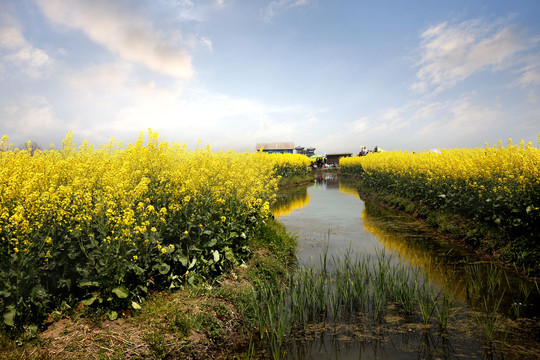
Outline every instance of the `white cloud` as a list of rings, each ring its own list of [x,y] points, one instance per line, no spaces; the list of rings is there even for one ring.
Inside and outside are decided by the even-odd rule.
[[[65,76],[66,82],[72,87],[78,90],[88,91],[89,90],[102,90],[103,88],[114,89],[124,86],[130,75],[129,69],[121,64],[105,64],[103,65],[94,66],[75,72],[70,70]]]
[[[199,40],[211,51],[213,51],[213,47],[212,42],[209,38],[205,37],[203,37]]]
[[[184,7],[188,7],[190,8],[194,6],[193,2],[190,0],[181,0],[177,1],[177,3],[178,5]]]
[[[417,80],[412,86],[412,90],[425,91],[433,87],[437,90],[446,89],[464,80],[477,72],[486,70],[497,71],[515,65],[517,60],[517,55],[530,48],[531,44],[511,26],[502,26],[495,24],[489,24],[480,20],[472,20],[452,25],[445,22],[432,27],[422,33],[420,69],[416,74]]]
[[[214,6],[220,7],[224,7],[226,4],[226,0],[215,0],[214,4],[216,5]]]
[[[351,127],[353,132],[358,133],[362,133],[366,131],[368,129],[369,125],[369,118],[367,117],[363,117],[353,122]]]
[[[4,49],[2,58],[8,62],[23,70],[28,76],[35,78],[40,78],[48,75],[53,65],[53,61],[45,51],[32,45],[26,40],[18,23],[12,18],[6,14],[0,15],[0,49]]]
[[[313,112],[309,112],[307,115],[305,122],[312,125],[318,124],[320,120],[319,119]]]
[[[480,139],[485,138],[482,133],[488,129],[500,126],[503,122],[504,117],[502,111],[489,106],[474,104],[477,100],[466,97],[456,100],[426,104],[412,111],[411,118],[415,125],[416,131],[416,138],[424,138],[429,137],[438,138],[443,141],[445,137],[452,138],[477,134]]]
[[[21,48],[27,46],[26,41],[20,29],[14,25],[10,25],[6,23],[7,17],[8,16],[4,15],[1,20],[2,20],[2,24],[0,27],[0,43],[4,48],[9,49],[16,49]]]
[[[509,118],[504,109],[500,109],[495,106],[486,105],[473,94],[454,100],[428,102],[424,100],[417,100],[411,101],[398,108],[392,107],[361,118],[351,123],[349,129],[348,142],[351,143],[353,139],[380,145],[384,148],[391,147],[397,148],[406,147],[412,150],[419,150],[416,144],[427,144],[426,147],[454,147],[472,139],[484,142],[492,129],[501,129],[512,125],[504,120]]]
[[[38,96],[28,96],[17,101],[8,101],[0,103],[0,118],[2,118],[2,128],[6,135],[10,136],[12,132],[18,135],[13,141],[20,142],[25,142],[29,140],[34,140],[39,143],[43,134],[54,131],[58,128],[58,121],[51,106],[44,97]],[[49,144],[40,144],[43,147],[47,148]],[[15,145],[20,145],[16,142]]]
[[[293,8],[297,7],[304,6],[310,3],[310,0],[275,0],[270,3],[267,7],[262,10],[263,17],[265,21],[270,22],[273,17],[286,11]]]
[[[86,33],[90,39],[101,45],[105,46],[108,50],[126,60],[142,65],[159,73],[176,77],[185,78],[191,77],[194,73],[189,54],[178,46],[177,41],[179,33],[165,33],[156,29],[150,21],[137,13],[132,7],[134,3],[125,1],[89,0],[70,1],[66,0],[36,0],[44,14],[53,22],[72,28],[80,29]]]
[[[517,80],[517,84],[522,87],[531,86],[536,86],[540,85],[540,53],[535,58],[530,61],[527,65],[520,70],[521,74],[520,78]]]
[[[70,118],[70,129],[80,136],[105,143],[110,136],[129,141],[140,131],[151,128],[160,133],[162,139],[180,142],[188,142],[198,139],[211,144],[213,148],[225,150],[232,146],[237,150],[254,149],[255,142],[278,141],[288,136],[294,140],[294,130],[304,130],[317,120],[311,112],[299,107],[284,107],[268,105],[253,99],[233,97],[200,89],[186,88],[179,83],[165,87],[149,81],[145,82],[134,78],[130,72],[125,72],[107,86],[106,80],[109,74],[116,74],[117,64],[86,69],[83,74],[70,74],[66,81],[76,91],[73,99],[69,99],[78,110],[77,118]],[[290,121],[290,119],[306,119],[303,121]]]

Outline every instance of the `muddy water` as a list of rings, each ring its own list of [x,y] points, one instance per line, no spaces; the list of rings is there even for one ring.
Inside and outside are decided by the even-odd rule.
[[[274,211],[275,217],[298,237],[298,260],[301,265],[314,266],[327,247],[328,257],[340,258],[347,251],[353,254],[366,254],[374,256],[379,252],[393,255],[394,261],[406,263],[412,268],[419,267],[427,270],[434,282],[451,290],[455,301],[447,332],[441,332],[435,325],[425,325],[411,317],[405,317],[390,306],[385,312],[382,320],[374,323],[361,314],[352,314],[347,321],[327,323],[323,321],[306,325],[291,334],[286,343],[285,359],[456,359],[460,358],[525,359],[540,358],[539,310],[540,298],[535,284],[521,280],[510,272],[504,272],[499,279],[496,295],[489,300],[497,303],[496,339],[488,345],[485,340],[485,308],[495,306],[480,297],[470,296],[470,281],[482,279],[493,270],[492,265],[478,259],[473,254],[458,248],[426,226],[410,217],[361,199],[351,182],[339,179],[335,172],[322,173],[312,185],[299,187],[280,192]]]

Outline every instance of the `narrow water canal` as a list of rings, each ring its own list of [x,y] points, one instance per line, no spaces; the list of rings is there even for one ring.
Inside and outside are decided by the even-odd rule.
[[[410,217],[361,199],[350,180],[340,179],[335,172],[321,172],[315,183],[281,191],[273,211],[277,219],[298,238],[298,266],[316,269],[323,257],[341,264],[344,258],[377,266],[378,258],[382,257],[414,274],[408,281],[409,286],[418,289],[419,297],[411,308],[404,312],[397,295],[385,301],[383,311],[373,304],[377,287],[364,297],[373,299],[370,304],[356,308],[351,305],[345,316],[311,316],[307,324],[298,325],[285,340],[281,357],[287,359],[486,359],[540,359],[540,329],[539,311],[540,297],[536,284],[525,281],[488,263],[457,247],[425,225]],[[418,277],[430,282],[431,296],[425,303],[427,285],[419,285]]]

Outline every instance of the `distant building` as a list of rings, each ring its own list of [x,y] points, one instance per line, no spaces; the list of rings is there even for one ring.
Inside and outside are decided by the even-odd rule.
[[[270,143],[257,143],[256,146],[256,151],[260,151],[261,147],[263,152],[268,153],[293,153],[295,146],[294,142],[272,142]]]
[[[352,156],[352,153],[338,153],[334,154],[326,154],[326,161],[327,165],[334,164],[337,166],[339,165],[339,159],[342,157],[348,157]]]
[[[309,157],[309,156],[314,155],[316,148],[310,147],[306,148],[301,146],[294,147],[297,154],[303,154]]]

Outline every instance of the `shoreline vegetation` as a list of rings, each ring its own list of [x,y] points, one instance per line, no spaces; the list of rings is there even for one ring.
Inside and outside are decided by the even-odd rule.
[[[510,139],[508,146],[497,146],[480,149],[456,149],[437,152],[414,153],[395,151],[353,158],[342,158],[340,164],[340,174],[357,179],[357,189],[363,197],[415,216],[459,244],[473,250],[480,256],[507,267],[520,274],[538,280],[540,271],[540,149],[525,144],[513,145]]]
[[[540,275],[539,270],[532,267],[539,265],[534,262],[529,264],[525,263],[520,265],[505,260],[501,253],[505,249],[497,249],[496,245],[498,241],[497,228],[488,227],[484,224],[472,221],[454,214],[438,210],[429,209],[402,197],[370,189],[363,186],[361,177],[341,175],[345,178],[349,178],[356,181],[356,189],[361,199],[374,202],[379,205],[411,216],[427,225],[449,240],[455,245],[473,252],[477,258],[503,268],[529,280],[540,283]]]

